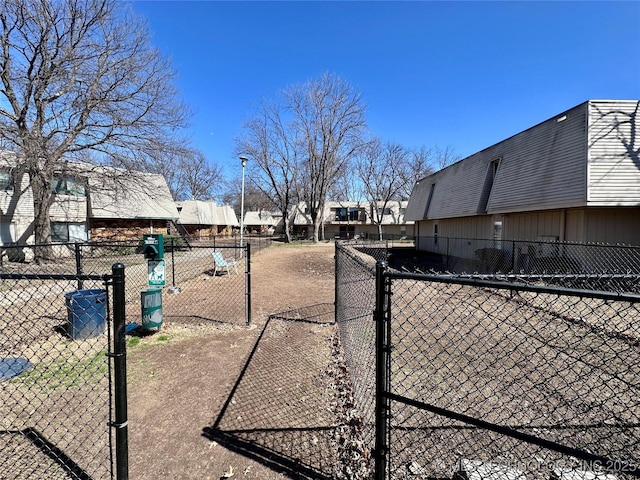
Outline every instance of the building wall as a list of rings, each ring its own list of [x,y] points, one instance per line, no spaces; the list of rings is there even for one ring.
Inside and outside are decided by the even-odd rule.
[[[8,191],[0,191],[0,245],[15,242],[24,243],[31,242],[33,238],[33,231],[32,233],[34,213],[32,192],[29,187],[29,178],[26,174],[16,180],[17,182],[13,189]]]
[[[640,207],[631,207],[629,208],[609,208],[587,209],[584,215],[584,229],[587,242],[594,243],[624,244],[631,245],[640,246]]]
[[[640,140],[638,140],[637,125],[640,108],[640,102],[600,101],[589,103],[589,131],[588,186],[588,206],[640,206]]]
[[[83,196],[56,195],[50,209],[49,214],[51,221],[60,222],[86,222],[87,216],[87,198]]]
[[[488,215],[450,219],[419,221],[416,235],[423,237],[435,237],[435,225],[438,225],[437,236],[460,239],[494,239],[493,226],[496,221],[502,221],[502,233],[501,240],[514,240],[552,242],[556,241],[578,243],[598,243],[640,245],[640,207],[616,208],[584,208],[548,210],[495,216]]]
[[[156,233],[167,235],[167,223],[163,220],[140,220],[134,219],[130,220],[124,219],[92,219],[90,226],[90,240],[95,242],[104,241],[123,241],[142,240],[143,234]]]
[[[503,218],[503,238],[510,240],[556,241],[560,240],[564,240],[564,236],[562,224],[563,222],[564,210],[552,210],[548,211],[542,211],[521,213],[505,215]]]

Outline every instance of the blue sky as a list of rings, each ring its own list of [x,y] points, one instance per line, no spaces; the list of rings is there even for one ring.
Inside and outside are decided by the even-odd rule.
[[[458,156],[466,157],[589,99],[640,99],[640,1],[505,1],[309,2],[177,1],[135,0],[132,9],[147,18],[155,47],[172,59],[179,76],[177,84],[194,113],[191,130],[192,142],[211,160],[223,166],[228,179],[240,175],[240,162],[233,154],[234,139],[241,134],[243,123],[262,98],[273,98],[278,90],[331,72],[342,76],[360,93],[366,105],[370,134],[410,147],[452,147]]]

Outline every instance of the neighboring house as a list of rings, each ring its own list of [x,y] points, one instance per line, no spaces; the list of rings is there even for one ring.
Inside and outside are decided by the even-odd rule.
[[[640,141],[638,134],[639,101],[592,100],[583,103],[420,180],[414,186],[406,213],[407,219],[416,221],[417,249],[438,252],[438,237],[482,239],[507,240],[624,244],[640,245]]]
[[[198,238],[215,236],[216,235],[230,235],[233,229],[239,225],[235,213],[232,208],[228,205],[219,206],[213,201],[187,200],[189,201],[178,202],[179,219],[178,221],[184,228],[190,236]]]
[[[273,235],[282,220],[282,216],[277,214],[261,210],[259,211],[251,211],[245,212],[243,227],[248,234],[256,234]]]
[[[237,218],[236,213],[230,205],[217,206],[217,213],[219,222],[218,229],[218,233],[222,235],[231,235],[234,229],[239,228],[239,222]]]
[[[322,217],[325,238],[340,238],[345,239],[366,237],[375,239],[379,236],[378,223],[380,223],[383,238],[396,238],[413,234],[413,221],[405,221],[405,212],[408,202],[388,201],[383,208],[383,201],[376,204],[369,202],[331,202],[326,202]],[[294,233],[306,238],[313,236],[313,223],[304,203],[295,206],[292,224]]]
[[[167,235],[167,223],[177,221],[179,214],[163,175],[138,172],[128,172],[106,167],[93,167],[86,175],[88,186],[88,220],[90,232],[89,239],[93,241],[140,239],[144,233],[161,233]]]
[[[51,224],[52,242],[58,243],[141,238],[144,232],[166,233],[167,221],[177,219],[178,213],[164,178],[159,175],[127,171],[84,163],[67,162],[64,170],[54,175],[52,187],[55,194],[49,213]],[[2,245],[16,244],[23,245],[34,244],[33,228],[34,214],[33,199],[28,174],[20,171],[15,154],[8,152],[0,152],[0,240]]]
[[[33,243],[33,225],[34,215],[33,196],[29,186],[29,176],[20,172],[16,167],[15,155],[11,152],[0,151],[0,245],[20,244]]]

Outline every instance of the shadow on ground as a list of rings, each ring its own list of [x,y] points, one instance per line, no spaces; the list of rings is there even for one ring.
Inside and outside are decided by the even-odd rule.
[[[318,304],[272,315],[268,319],[238,379],[214,424],[203,429],[204,436],[231,450],[261,463],[275,471],[297,479],[331,479],[338,459],[336,433],[339,427],[332,409],[335,394],[327,379],[326,373],[332,362],[333,304]]]

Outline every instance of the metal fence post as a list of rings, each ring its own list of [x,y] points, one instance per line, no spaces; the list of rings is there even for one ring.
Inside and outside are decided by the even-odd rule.
[[[450,256],[449,247],[450,247],[449,243],[449,237],[446,237],[446,263],[445,270],[448,272],[450,268],[449,261],[449,254]]]
[[[375,445],[374,449],[375,467],[374,476],[375,480],[384,480],[386,476],[387,457],[388,449],[387,441],[388,433],[387,425],[388,413],[388,401],[385,395],[388,381],[388,339],[386,333],[387,328],[385,324],[386,300],[385,278],[384,273],[387,266],[386,262],[380,260],[376,264],[376,304],[374,314],[376,329],[376,368],[375,431]]]
[[[338,314],[341,307],[338,296],[339,294],[340,274],[339,253],[340,244],[338,240],[335,240],[334,243],[334,320],[337,325],[338,323],[339,316]]]
[[[115,421],[111,424],[116,430],[116,480],[128,480],[128,424],[127,401],[126,366],[125,320],[125,266],[121,263],[117,263],[112,266],[113,282],[113,309],[114,343],[113,349],[114,365],[114,384],[115,396],[114,400],[115,412]]]
[[[81,248],[80,244],[76,242],[74,245],[75,252],[76,272],[77,275],[80,276],[83,274],[82,262],[81,257]],[[77,285],[78,290],[81,290],[83,287],[83,280],[79,279],[78,278]]]
[[[246,243],[246,256],[245,260],[246,280],[246,293],[247,317],[246,324],[248,327],[251,323],[251,286],[250,255],[250,243]]]
[[[175,247],[174,242],[174,238],[171,238],[171,254],[172,274],[172,287],[176,287],[175,278],[175,266],[174,253]]]

